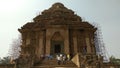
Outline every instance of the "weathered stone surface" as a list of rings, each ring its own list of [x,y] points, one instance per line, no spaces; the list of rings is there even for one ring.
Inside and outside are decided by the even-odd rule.
[[[41,65],[42,64],[44,64],[43,56],[44,58],[51,55],[54,57],[56,56],[54,55],[61,53],[67,55],[69,54],[71,56],[71,60],[73,57],[75,60],[79,60],[77,62],[78,67],[85,67],[92,68],[90,67],[99,68],[103,68],[103,60],[101,59],[102,57],[99,58],[96,54],[95,45],[93,41],[94,39],[94,32],[95,32],[97,28],[96,28],[88,22],[82,21],[81,17],[73,13],[75,12],[70,9],[66,8],[63,4],[59,3],[56,3],[52,5],[52,7],[47,10],[45,10],[39,15],[35,17],[33,22],[29,22],[21,27],[22,28],[18,29],[22,36],[22,41],[21,50],[21,54],[23,58],[19,57],[18,60],[18,68],[20,68],[19,65],[24,67],[27,68],[31,67],[34,68],[42,68]],[[49,62],[53,62],[48,60],[46,66],[49,65]],[[76,53],[77,54],[79,54],[79,57],[75,58]],[[36,64],[40,64],[39,67],[35,66]],[[72,64],[68,64],[68,66],[70,65],[74,65],[74,63]],[[57,66],[58,65],[54,65],[53,67]]]
[[[15,65],[13,64],[0,64],[0,68],[15,68]]]

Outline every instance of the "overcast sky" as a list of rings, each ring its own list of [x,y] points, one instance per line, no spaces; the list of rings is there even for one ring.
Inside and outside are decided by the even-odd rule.
[[[33,18],[37,15],[44,10],[49,8],[53,4],[57,2],[61,2],[62,3],[68,8],[73,10],[77,14],[83,18],[85,20],[90,22],[91,23],[95,22],[99,24],[101,27],[103,38],[103,40],[105,44],[105,46],[109,55],[113,55],[118,58],[120,58],[120,0],[0,0],[0,55],[1,57],[9,55],[8,54],[9,48],[12,43],[13,39],[14,39],[18,38],[19,32],[18,33],[18,28],[19,28],[28,22],[32,21]]]

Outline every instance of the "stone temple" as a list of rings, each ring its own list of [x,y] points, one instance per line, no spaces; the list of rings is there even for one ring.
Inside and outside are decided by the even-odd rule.
[[[18,68],[59,68],[57,67],[66,68],[104,68],[105,65],[103,63],[103,57],[96,54],[96,50],[94,42],[94,39],[95,31],[98,29],[96,28],[88,22],[84,21],[82,21],[81,17],[76,14],[70,9],[66,8],[63,4],[59,3],[54,3],[49,9],[45,10],[39,15],[34,18],[33,17],[33,22],[29,22],[24,25],[19,29],[18,29],[21,34],[22,38],[22,42],[20,54],[19,58],[17,59],[17,63],[19,63],[15,66]],[[70,57],[70,61],[66,60],[66,64],[62,64],[58,65],[57,63],[56,56],[57,55],[60,54],[69,55]],[[48,59],[51,55],[52,59]]]

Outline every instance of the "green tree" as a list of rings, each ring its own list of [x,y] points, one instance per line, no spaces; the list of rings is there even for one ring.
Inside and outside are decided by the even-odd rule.
[[[3,59],[0,59],[0,64],[10,64],[10,57],[8,55],[7,57],[3,57]]]
[[[110,62],[116,64],[120,64],[120,59],[118,58],[116,58],[113,56],[110,57]]]

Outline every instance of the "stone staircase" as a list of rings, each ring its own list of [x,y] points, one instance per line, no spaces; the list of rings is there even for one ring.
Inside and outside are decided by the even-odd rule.
[[[57,64],[57,60],[56,59],[48,60],[44,59],[46,60],[43,60],[37,64],[30,68],[79,68],[71,61],[65,61],[65,63],[63,65],[62,61],[60,65]]]

